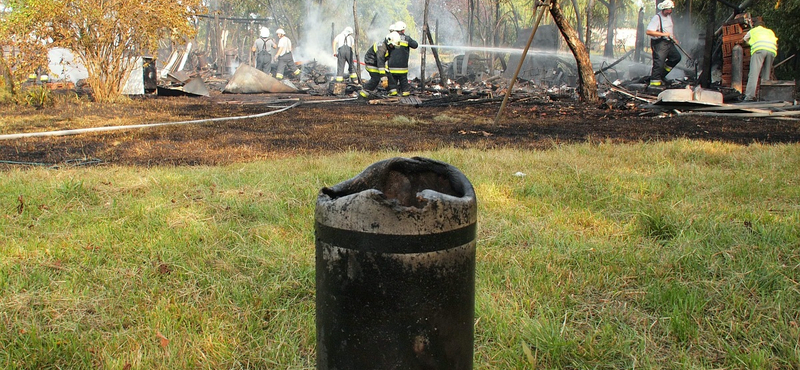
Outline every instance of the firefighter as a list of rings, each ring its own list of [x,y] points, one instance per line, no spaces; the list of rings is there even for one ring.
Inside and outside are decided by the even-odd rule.
[[[753,20],[753,24],[754,28],[750,29],[744,36],[743,41],[749,44],[751,54],[747,86],[746,85],[744,101],[754,101],[756,96],[756,92],[759,76],[763,82],[771,79],[771,72],[774,59],[777,55],[778,48],[777,43],[778,38],[775,35],[773,31],[764,26],[763,20],[758,18]]]
[[[364,58],[365,68],[370,75],[370,79],[358,93],[363,98],[369,98],[369,91],[374,91],[377,87],[381,80],[386,74],[386,62],[401,40],[401,36],[396,32],[391,32],[381,41],[373,44],[366,52]]]
[[[646,29],[646,34],[651,37],[652,60],[652,68],[649,86],[654,87],[661,87],[666,76],[681,60],[681,55],[675,44],[679,41],[675,40],[673,20],[671,16],[674,6],[673,0],[665,0],[657,5],[658,12],[651,20]]]
[[[293,71],[293,75],[297,77],[301,72],[300,68],[294,63],[292,52],[293,49],[291,40],[285,36],[285,32],[282,28],[276,29],[276,35],[278,36],[277,51],[273,57],[273,63],[277,63],[276,73],[275,77],[281,81],[284,77],[283,73],[287,67],[288,68]]]
[[[337,82],[344,82],[344,69],[346,63],[348,65],[349,77],[351,81],[356,81],[358,76],[355,72],[354,61],[354,54],[353,49],[355,42],[353,35],[353,29],[350,27],[346,27],[340,34],[335,37],[332,44],[333,54],[337,59],[337,72],[335,80]]]
[[[256,68],[267,74],[271,74],[272,51],[277,48],[274,40],[270,36],[270,32],[268,28],[264,27],[260,29],[260,37],[254,41],[251,51],[256,53]]]
[[[400,35],[401,39],[399,44],[389,58],[388,63],[390,96],[398,95],[398,91],[404,96],[409,96],[411,88],[407,78],[408,72],[408,65],[410,53],[410,49],[414,49],[418,48],[418,42],[414,40],[409,36],[405,34],[406,28],[406,23],[399,21],[390,26],[390,31],[396,32]]]

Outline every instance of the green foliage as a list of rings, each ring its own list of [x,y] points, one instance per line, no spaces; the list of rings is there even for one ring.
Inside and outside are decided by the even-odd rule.
[[[751,12],[753,16],[762,16],[767,26],[775,31],[779,38],[780,45],[786,48],[800,49],[800,25],[796,21],[800,15],[800,2],[783,0],[781,1],[773,0],[764,2],[756,2]]]
[[[762,17],[767,27],[773,30],[778,38],[779,55],[786,58],[800,51],[800,24],[796,21],[800,15],[800,2],[791,0],[769,0],[765,1],[754,1],[744,10],[754,17]],[[704,30],[706,26],[711,2],[703,1],[694,1],[692,10],[695,15],[695,28]],[[787,79],[800,78],[800,71],[792,67],[799,65],[797,61],[790,61],[782,67],[774,70],[779,79]],[[733,13],[729,7],[717,3],[717,17],[715,21],[715,26],[719,26]],[[676,0],[676,7],[686,6]],[[781,61],[776,59],[776,63]]]
[[[47,49],[43,43],[37,42],[29,36],[35,25],[30,14],[23,10],[16,12],[0,13],[0,47],[4,51],[0,59],[0,67],[6,87],[12,96],[20,93],[16,88],[20,81],[26,81],[30,73],[34,73],[48,64],[47,55]],[[6,1],[8,7],[16,6],[18,10],[25,1],[17,0]]]
[[[86,102],[86,98],[81,98],[78,94],[73,91],[53,91],[46,85],[31,85],[29,86],[22,86],[17,94],[13,94],[4,89],[0,89],[0,104],[18,104],[38,108],[73,105]]]
[[[6,5],[12,10],[4,15],[3,25],[0,29],[0,39],[16,52],[12,53],[10,66],[19,74],[27,74],[37,68],[47,68],[47,48],[63,47],[72,51],[88,71],[87,83],[92,87],[94,99],[102,102],[115,100],[119,96],[122,81],[133,67],[135,61],[134,56],[153,54],[162,38],[169,37],[177,39],[193,36],[194,32],[190,17],[203,11],[202,0],[187,0],[179,2],[168,0],[155,0],[144,2],[80,0],[75,1],[57,0],[9,0]]]
[[[8,66],[5,58],[4,53],[0,53],[0,104],[7,103],[8,101],[13,95],[15,91],[14,78]]]
[[[704,308],[707,302],[702,294],[702,290],[696,287],[689,287],[673,282],[658,282],[649,288],[646,297],[646,306],[654,310],[659,317],[663,318],[662,322],[666,328],[668,333],[676,338],[679,343],[686,345],[698,336],[700,328],[699,323],[704,315]]]
[[[62,199],[67,201],[76,200],[80,200],[90,195],[90,194],[84,186],[83,181],[73,179],[69,179],[59,184],[56,188],[56,194]]]
[[[767,27],[773,30],[778,38],[778,44],[779,50],[784,57],[788,57],[800,50],[800,22],[796,22],[800,17],[800,2],[796,1],[782,0],[767,1],[755,2],[753,10],[751,11],[753,16],[762,16]],[[796,60],[787,63],[789,68],[776,69],[775,73],[785,79],[789,78],[800,79],[800,71],[790,67],[799,65]],[[781,61],[776,59],[776,63]]]
[[[678,216],[674,215],[672,212],[660,209],[652,209],[652,208],[640,213],[638,220],[640,232],[645,236],[661,243],[667,243],[679,234],[682,227]]]
[[[0,90],[0,105],[4,105],[13,104],[15,103],[15,99],[13,95],[10,93],[4,90]]]
[[[49,106],[53,106],[55,101],[53,97],[53,93],[47,86],[38,85],[23,89],[23,95],[21,99],[24,104],[30,106],[37,107],[39,108]]]
[[[6,104],[10,104],[15,102],[15,98],[13,93],[11,89],[6,88],[5,80],[0,77],[0,105]]]

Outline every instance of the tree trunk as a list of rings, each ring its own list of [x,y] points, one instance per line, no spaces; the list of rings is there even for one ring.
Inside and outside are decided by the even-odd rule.
[[[500,31],[499,33],[501,17],[500,14],[500,0],[496,0],[495,3],[495,10],[494,34],[492,46],[494,47],[498,47],[499,45],[499,37]]]
[[[712,57],[714,46],[714,32],[717,9],[717,1],[713,0],[709,3],[708,15],[705,38],[705,45],[703,57],[703,63],[700,81],[702,87],[709,88],[711,84],[711,73]]]
[[[576,18],[577,30],[578,35],[581,42],[584,42],[583,37],[581,31],[583,29],[582,20],[579,10],[578,4],[577,1],[579,0],[572,0],[572,4],[574,9]]]
[[[604,51],[604,56],[608,58],[613,58],[614,54],[614,42],[616,26],[616,15],[617,9],[616,0],[608,0],[608,14],[607,33],[607,37],[605,46]]]
[[[8,94],[14,95],[15,93],[14,82],[13,75],[7,63],[4,58],[4,54],[0,53],[0,74],[5,84],[4,88]]]
[[[443,67],[439,58],[437,48],[431,48],[432,53],[436,62],[439,72],[440,78],[442,81],[442,85],[446,85],[445,80],[445,76]],[[423,40],[427,40],[430,45],[435,45],[434,40],[428,28],[429,27],[424,27],[425,35],[423,35]],[[437,28],[438,30],[438,25]]]
[[[427,50],[423,47],[420,52],[421,57],[420,76],[420,81],[421,85],[420,88],[423,93],[425,91],[426,67],[426,54]],[[422,42],[425,43],[425,36],[428,31],[428,18],[429,0],[425,0],[424,4],[423,19],[423,33]]]
[[[220,50],[220,41],[219,12],[215,12],[214,17],[214,40],[213,38],[214,45],[213,52],[214,56],[213,59],[217,66],[224,66],[223,60],[224,54],[224,50]]]
[[[500,0],[495,0],[495,10],[494,8],[495,16],[494,25],[493,30],[492,47],[495,48],[499,46],[501,30]],[[494,72],[495,68],[495,61],[501,57],[496,52],[492,52],[490,60],[491,60],[490,66],[490,75]]]
[[[591,22],[593,14],[594,0],[589,0],[589,4],[587,5],[586,18],[586,32],[585,41],[586,49],[591,51],[591,36],[592,38]]]
[[[644,14],[644,9],[643,7],[639,9],[637,21],[637,28],[635,46],[635,51],[633,60],[636,62],[641,63],[643,58],[642,53],[645,46],[645,39],[650,39],[645,35]]]
[[[283,1],[279,1],[277,5],[278,7],[280,17],[285,20],[287,24],[282,26],[283,30],[287,32],[287,35],[291,41],[292,39],[293,48],[297,48],[297,43],[300,38],[299,31],[292,21],[293,18],[289,16],[289,14]]]
[[[469,17],[468,22],[468,45],[471,46],[473,45],[474,21],[473,19],[475,16],[475,0],[468,0],[469,4],[468,13]]]
[[[583,101],[589,103],[598,103],[597,84],[588,51],[585,46],[579,39],[576,32],[565,18],[557,0],[551,0],[551,6],[550,11],[555,23],[561,32],[570,49],[575,57],[579,73],[579,94]]]

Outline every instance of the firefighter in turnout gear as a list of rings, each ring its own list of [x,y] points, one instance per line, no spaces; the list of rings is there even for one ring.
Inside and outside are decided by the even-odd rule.
[[[374,43],[367,51],[364,58],[365,68],[370,75],[370,79],[359,92],[359,96],[363,98],[369,98],[369,91],[374,91],[377,87],[381,80],[386,74],[386,62],[401,40],[401,36],[396,32],[391,32],[384,40]]]
[[[771,80],[771,72],[774,59],[777,55],[778,48],[777,41],[778,39],[772,30],[765,27],[762,19],[753,19],[753,27],[744,35],[743,42],[749,43],[751,55],[749,69],[748,80],[745,91],[745,101],[752,101],[756,100],[756,91],[758,84],[759,76],[762,82]]]
[[[672,0],[664,0],[657,5],[658,12],[651,20],[646,29],[646,34],[651,37],[652,60],[652,68],[649,85],[652,87],[661,87],[666,76],[681,60],[681,55],[676,46],[677,41],[674,35],[674,27],[672,15],[674,4]]]
[[[256,68],[269,75],[271,72],[272,53],[276,47],[274,40],[270,36],[269,28],[261,28],[260,33],[260,37],[255,40],[251,50],[252,52],[256,53]]]
[[[277,45],[278,50],[273,57],[273,63],[277,63],[276,73],[275,77],[280,80],[284,78],[283,72],[288,68],[293,71],[293,75],[298,76],[301,72],[300,68],[296,65],[295,65],[292,53],[292,49],[293,49],[291,40],[285,36],[285,32],[281,27],[275,31],[279,39]]]
[[[353,81],[357,80],[357,74],[355,73],[354,60],[354,53],[353,49],[355,42],[353,35],[353,29],[350,27],[346,27],[340,34],[335,37],[332,44],[333,54],[337,59],[337,72],[335,80],[337,82],[344,82],[344,68],[346,64],[348,66],[349,78]]]
[[[404,96],[409,96],[411,88],[407,78],[410,49],[414,49],[418,48],[419,44],[409,36],[405,34],[406,26],[404,22],[400,21],[390,26],[390,31],[398,33],[401,39],[398,45],[391,54],[388,61],[388,70],[390,73],[389,80],[390,96],[398,95],[399,92]]]

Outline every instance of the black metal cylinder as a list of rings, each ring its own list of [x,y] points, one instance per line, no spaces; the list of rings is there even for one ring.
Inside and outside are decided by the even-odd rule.
[[[319,192],[315,214],[317,370],[410,369],[472,369],[477,205],[474,189],[465,176],[454,167],[439,161],[417,157],[390,159],[373,164],[356,177]]]

